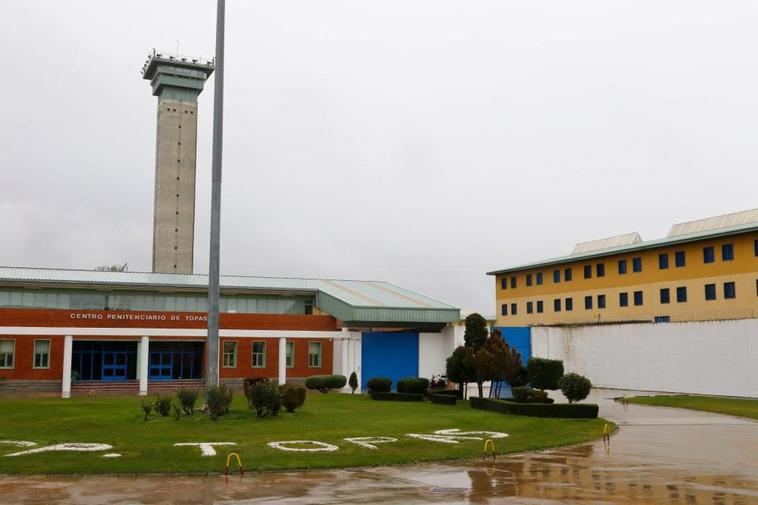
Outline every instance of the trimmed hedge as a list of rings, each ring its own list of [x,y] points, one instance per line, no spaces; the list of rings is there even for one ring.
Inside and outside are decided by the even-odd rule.
[[[563,376],[564,372],[563,362],[560,360],[555,360],[531,357],[527,363],[527,373],[531,386],[538,389],[542,389],[555,390],[559,389],[558,380]]]
[[[367,383],[368,390],[370,393],[377,392],[383,393],[391,391],[392,380],[390,378],[382,377],[376,377],[368,380]]]
[[[429,386],[429,379],[418,377],[407,377],[397,381],[397,392],[401,393],[424,394]]]
[[[539,403],[550,404],[554,403],[554,399],[548,398],[546,391],[531,388],[526,386],[514,387],[512,389],[513,401],[520,403]]]
[[[347,382],[347,378],[342,375],[314,375],[306,378],[305,385],[308,389],[317,390],[322,393],[326,393],[331,389],[336,389],[344,387]]]
[[[455,397],[458,401],[463,399],[463,392],[459,390],[455,389],[430,389],[426,391],[426,395],[429,397],[436,395],[442,395]]]
[[[448,394],[432,394],[430,397],[431,403],[435,404],[446,405],[456,405],[457,399],[456,397]]]
[[[422,394],[406,393],[378,392],[371,392],[370,395],[373,400],[388,401],[419,402],[424,400],[424,396]]]
[[[470,397],[470,404],[472,408],[487,410],[504,414],[538,417],[567,418],[598,418],[598,405],[594,404],[570,404],[518,403],[504,400],[476,397]]]

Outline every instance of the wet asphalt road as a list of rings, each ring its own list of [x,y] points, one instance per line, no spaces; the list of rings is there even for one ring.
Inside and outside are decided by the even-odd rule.
[[[602,442],[584,444],[568,448],[501,457],[496,463],[473,462],[332,471],[250,474],[243,478],[205,477],[0,477],[0,503],[17,504],[265,504],[479,504],[665,504],[758,505],[758,423],[744,419],[685,410],[620,404],[610,399],[623,393],[609,390],[595,390],[589,400],[600,404],[600,415],[619,424],[621,429],[606,448]]]

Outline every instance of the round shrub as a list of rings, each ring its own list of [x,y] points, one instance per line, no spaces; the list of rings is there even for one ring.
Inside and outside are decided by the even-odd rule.
[[[280,409],[281,405],[280,387],[267,381],[260,381],[253,384],[248,398],[250,408],[256,409],[256,414],[259,419],[270,415],[275,416]]]
[[[281,386],[281,401],[287,412],[294,412],[296,408],[300,407],[304,404],[306,397],[306,390],[303,386],[287,384]]]
[[[425,378],[415,377],[409,377],[398,380],[397,385],[397,393],[424,394],[429,386],[429,380]]]
[[[327,393],[331,389],[336,389],[344,387],[347,382],[347,378],[342,375],[317,375],[306,378],[305,385],[308,389],[320,391],[322,393]]]
[[[372,393],[376,392],[379,393],[390,392],[391,390],[392,381],[390,378],[382,377],[375,377],[377,378],[372,378],[367,381],[368,390]]]
[[[560,360],[555,360],[531,357],[527,363],[527,372],[532,388],[554,390],[559,389],[558,381],[564,374],[563,362]]]
[[[575,373],[570,373],[563,376],[558,382],[559,387],[564,395],[569,401],[571,403],[580,401],[586,398],[590,393],[592,386],[590,380],[583,376]]]
[[[526,403],[529,401],[531,388],[524,386],[516,386],[512,388],[512,392],[513,400],[520,403]]]
[[[179,389],[176,394],[181,407],[183,411],[186,415],[193,415],[196,405],[198,397],[198,392],[194,389]]]
[[[159,395],[155,397],[154,404],[154,409],[161,415],[159,416],[165,417],[169,415],[171,408],[171,397],[167,396],[161,396]]]

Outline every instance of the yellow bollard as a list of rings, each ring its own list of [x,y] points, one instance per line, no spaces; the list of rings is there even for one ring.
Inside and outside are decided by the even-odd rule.
[[[244,471],[242,466],[240,457],[238,453],[232,452],[227,457],[225,471],[225,475],[227,475],[228,477],[230,461],[232,457],[235,457],[238,463],[240,473],[240,477],[244,475]]]
[[[602,432],[603,440],[606,444],[610,442],[610,435],[611,431],[609,425],[606,423],[603,428]]]
[[[495,461],[496,457],[495,445],[493,440],[491,439],[487,439],[484,444],[483,455],[482,457],[483,461],[486,459],[487,454],[487,450],[491,445],[493,462]]]

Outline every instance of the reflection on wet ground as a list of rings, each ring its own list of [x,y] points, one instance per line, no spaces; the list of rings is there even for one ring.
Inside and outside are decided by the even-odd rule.
[[[621,394],[599,389],[591,399],[601,404],[601,415],[618,423],[622,428],[607,448],[601,442],[542,452],[500,457],[496,463],[470,462],[352,470],[256,474],[226,479],[222,477],[4,477],[0,478],[0,503],[47,504],[195,504],[283,504],[306,503],[312,504],[383,503],[421,504],[434,503],[488,504],[492,503],[533,504],[581,503],[586,504],[674,504],[747,505],[758,504],[758,423],[731,417],[673,409],[618,404],[608,399]]]

